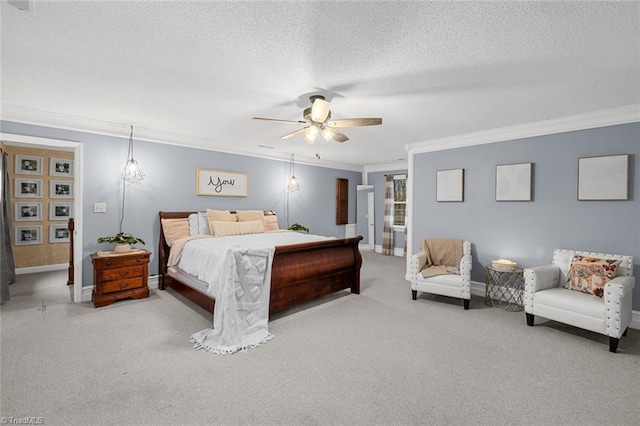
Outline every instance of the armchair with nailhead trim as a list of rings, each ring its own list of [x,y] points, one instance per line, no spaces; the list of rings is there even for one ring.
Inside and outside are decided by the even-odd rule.
[[[535,315],[552,320],[605,335],[609,337],[609,351],[616,353],[620,337],[625,336],[632,319],[632,304],[635,281],[633,274],[633,258],[628,256],[560,249],[555,249],[553,255],[552,265],[524,269],[525,284],[524,299],[524,308],[528,325],[533,327]],[[617,276],[605,284],[603,298],[570,289],[564,287],[574,255],[584,256],[591,258],[620,260]]]
[[[439,275],[426,278],[421,275],[421,271],[427,261],[427,254],[423,251],[412,255],[410,261],[410,269],[412,296],[413,300],[417,300],[417,295],[418,291],[451,297],[458,298],[463,300],[463,306],[465,310],[469,309],[471,294],[471,272],[472,266],[471,243],[468,241],[463,241],[463,255],[460,262],[457,274]]]

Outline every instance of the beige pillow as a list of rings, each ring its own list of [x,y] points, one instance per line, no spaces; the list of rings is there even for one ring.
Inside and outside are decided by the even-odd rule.
[[[218,221],[235,222],[236,220],[235,215],[231,214],[229,210],[220,210],[206,209],[207,219],[208,222],[214,221]]]
[[[178,239],[190,236],[189,222],[188,218],[168,219],[161,219],[164,236],[167,243],[170,246]]]
[[[239,222],[243,222],[259,220],[262,221],[264,218],[264,212],[261,210],[239,210],[235,213]]]
[[[264,225],[262,220],[255,220],[257,221],[237,222],[233,222],[211,221],[209,222],[212,233],[215,237],[220,237],[238,235],[242,235],[258,233],[264,233],[265,231]]]
[[[267,232],[271,231],[275,231],[279,230],[278,223],[278,219],[276,215],[265,215],[264,218],[264,223],[265,229]]]

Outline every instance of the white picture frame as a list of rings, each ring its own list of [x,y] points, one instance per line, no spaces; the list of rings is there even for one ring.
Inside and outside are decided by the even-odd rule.
[[[628,200],[628,181],[629,155],[617,155],[590,157],[583,157],[578,159],[578,179],[577,198],[581,201],[616,200]]]
[[[248,197],[248,175],[244,173],[240,173],[216,170],[212,170],[197,168],[196,173],[196,195],[217,196],[244,197]]]
[[[15,154],[15,174],[30,175],[42,175],[42,157],[26,155]]]
[[[496,201],[532,201],[532,185],[533,163],[520,163],[518,164],[505,164],[496,166],[496,178],[495,197]]]
[[[56,224],[50,225],[49,234],[49,243],[65,243],[70,242],[70,230],[66,224]]]
[[[15,202],[14,213],[14,221],[42,221],[42,202]]]
[[[25,226],[15,226],[15,234],[14,245],[18,246],[31,245],[35,245],[42,244],[42,225],[27,225]]]
[[[49,204],[49,220],[63,220],[68,221],[69,218],[73,217],[73,203],[51,202]]]
[[[73,181],[67,181],[52,180],[50,183],[50,187],[49,198],[73,198],[74,190],[73,185]]]
[[[73,177],[73,166],[74,162],[70,159],[58,158],[50,157],[49,171],[49,175],[52,176]]]
[[[15,191],[14,196],[17,198],[42,198],[42,179],[15,178]]]
[[[436,171],[436,202],[464,202],[464,169],[451,169],[449,170],[440,170]]]

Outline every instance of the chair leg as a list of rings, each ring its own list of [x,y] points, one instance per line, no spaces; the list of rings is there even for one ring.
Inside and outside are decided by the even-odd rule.
[[[627,327],[622,335],[623,336],[625,336],[626,338],[628,329]]]
[[[533,326],[534,324],[534,315],[529,313],[526,313],[526,317],[527,325],[529,326]]]
[[[412,290],[412,298],[413,300],[417,300],[417,290]]]
[[[470,301],[469,299],[463,299],[464,307],[465,310],[468,310],[469,309]]]
[[[619,341],[619,339],[618,338],[610,337],[609,340],[609,351],[616,354]]]

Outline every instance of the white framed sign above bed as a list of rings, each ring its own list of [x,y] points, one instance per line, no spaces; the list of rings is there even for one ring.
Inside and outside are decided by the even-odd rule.
[[[196,195],[219,196],[244,197],[248,197],[248,175],[244,173],[240,173],[216,170],[212,170],[197,168],[196,175]]]

